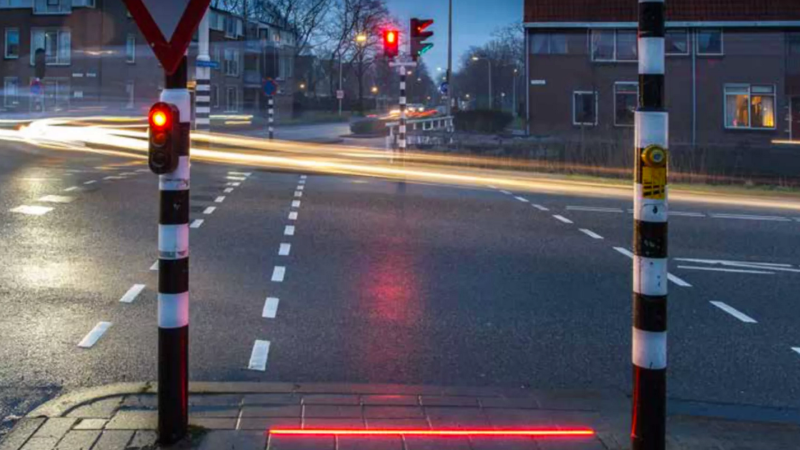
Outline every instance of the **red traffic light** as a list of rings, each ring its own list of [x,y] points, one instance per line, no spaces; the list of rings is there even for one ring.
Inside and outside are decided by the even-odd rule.
[[[149,116],[149,123],[151,128],[162,130],[170,128],[174,119],[172,108],[168,105],[164,103],[157,103],[151,108]]]
[[[394,29],[388,29],[383,32],[384,55],[389,59],[393,59],[399,55],[399,46],[400,36],[398,31]]]

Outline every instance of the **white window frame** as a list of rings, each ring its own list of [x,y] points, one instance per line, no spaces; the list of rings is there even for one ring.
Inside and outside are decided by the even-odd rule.
[[[239,77],[241,74],[241,55],[238,49],[230,48],[226,48],[224,51],[224,58],[223,62],[224,66],[223,71],[226,76],[235,77]],[[231,70],[231,62],[235,63],[235,71]],[[229,54],[233,56],[232,58],[227,57]]]
[[[19,106],[20,86],[20,77],[10,76],[12,77],[3,77],[3,106],[6,108],[13,108]],[[14,96],[10,97],[8,94],[8,86],[11,80],[16,80],[16,91]],[[10,104],[9,99],[14,99],[16,102],[16,104]]]
[[[636,33],[636,29],[620,28],[615,28],[611,29],[605,28],[594,28],[589,30],[589,51],[592,62],[601,63],[638,63],[638,42],[636,49],[637,57],[633,59],[618,59],[618,37],[620,32],[631,32]],[[595,59],[594,42],[593,35],[597,32],[613,32],[613,55],[611,59]]]
[[[618,86],[633,86],[637,89],[635,94],[638,102],[639,86],[639,82],[614,82],[614,126],[622,128],[631,128],[635,126],[635,123],[627,124],[621,124],[617,122],[617,104]],[[625,93],[629,95],[631,93]]]
[[[683,32],[686,39],[686,51],[682,53],[673,53],[669,52],[665,49],[665,56],[690,56],[692,49],[692,44],[690,40],[690,34],[689,29],[685,28],[675,28],[673,29],[667,29],[665,32],[665,45],[666,47],[666,33],[673,32]]]
[[[5,29],[4,38],[4,59],[19,59],[20,55],[21,45],[21,36],[20,29],[16,27],[10,27]],[[17,55],[9,55],[8,51],[9,49],[9,32],[15,31],[17,35]]]
[[[54,31],[58,33],[57,38],[55,56],[56,54],[56,62],[44,62],[48,66],[67,66],[71,65],[71,29],[69,28],[43,27],[31,28],[31,40],[30,44],[31,48],[30,55],[30,65],[35,67],[35,53],[37,49],[34,47],[35,43],[34,34],[40,31],[45,34],[44,43],[45,54],[47,51],[47,44],[46,33]],[[63,34],[68,34],[70,44],[67,53],[66,61],[60,61],[60,50]]]
[[[697,56],[724,56],[725,52],[724,51],[724,30],[721,28],[697,28],[694,33],[694,50]],[[720,34],[720,53],[713,53],[701,52],[699,48],[699,35],[701,31],[718,30]]]
[[[136,60],[136,35],[133,33],[128,33],[126,40],[126,63],[131,64],[135,64]]]
[[[599,122],[598,118],[599,114],[599,96],[597,91],[572,91],[572,122],[574,126],[597,126]],[[595,100],[594,105],[595,111],[595,118],[594,123],[576,122],[576,95],[593,95]]]
[[[778,116],[778,102],[777,87],[775,84],[763,83],[749,84],[751,83],[728,83],[723,86],[723,122],[725,129],[732,130],[743,130],[750,131],[754,130],[771,131],[777,130]],[[768,87],[772,87],[773,91],[771,94],[764,94],[756,93],[757,96],[773,96],[774,120],[774,125],[771,127],[752,127],[752,91],[753,87]],[[746,88],[748,92],[747,94],[748,112],[748,127],[737,127],[728,125],[728,113],[727,106],[728,88]],[[741,94],[730,94],[733,95],[743,95]]]

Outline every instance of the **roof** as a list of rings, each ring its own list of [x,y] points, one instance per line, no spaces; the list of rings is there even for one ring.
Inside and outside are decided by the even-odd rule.
[[[800,21],[800,1],[796,0],[666,0],[667,20],[674,22],[708,22],[771,21]],[[584,22],[637,22],[638,0],[525,0],[524,14],[526,23],[537,22],[561,22],[565,23]]]

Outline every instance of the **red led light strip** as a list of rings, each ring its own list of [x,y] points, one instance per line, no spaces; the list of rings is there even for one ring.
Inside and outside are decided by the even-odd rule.
[[[362,430],[348,429],[272,429],[268,432],[273,435],[317,436],[322,435],[372,436],[400,435],[413,436],[466,436],[507,437],[519,436],[538,437],[557,437],[592,436],[596,433],[591,429],[543,429],[521,430],[516,429],[504,430],[436,430],[414,429],[399,429],[395,430],[383,429]]]

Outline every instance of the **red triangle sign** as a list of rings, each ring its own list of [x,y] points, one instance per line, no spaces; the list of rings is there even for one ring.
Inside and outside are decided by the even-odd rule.
[[[177,70],[182,59],[191,42],[193,34],[209,7],[211,0],[124,0],[126,6],[166,72],[172,74]]]

